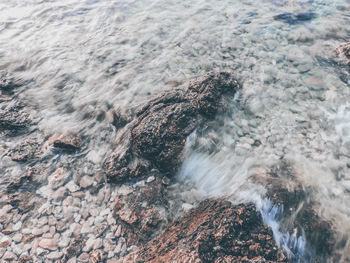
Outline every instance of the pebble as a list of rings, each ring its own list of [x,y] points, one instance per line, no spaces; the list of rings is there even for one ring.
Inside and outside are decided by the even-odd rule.
[[[147,178],[146,182],[149,183],[155,180],[155,177],[153,176],[151,176]]]
[[[32,234],[36,236],[38,236],[43,234],[43,229],[41,228],[35,228],[32,230]]]
[[[82,225],[81,232],[81,234],[86,234],[92,232],[92,228],[91,230],[90,225],[88,222],[84,222]]]
[[[12,252],[8,251],[6,251],[3,256],[2,259],[5,260],[14,260],[18,257]]]
[[[84,252],[78,257],[78,262],[88,262],[89,260],[89,254]]]
[[[79,186],[74,183],[74,181],[71,181],[66,184],[67,189],[71,192],[76,192],[80,189]]]
[[[58,168],[58,169],[48,177],[48,184],[52,189],[56,189],[64,184],[67,179],[69,175],[63,168]]]
[[[16,233],[12,238],[14,242],[19,243],[22,239],[23,235],[20,233]]]
[[[130,186],[124,185],[123,185],[118,189],[116,189],[117,196],[118,195],[127,195],[133,192],[133,190]]]
[[[39,245],[39,247],[50,250],[56,250],[57,248],[57,244],[55,240],[53,239],[47,239],[43,238],[45,239],[41,239],[38,245]]]
[[[116,237],[120,237],[121,233],[121,225],[119,225],[117,230],[116,231],[115,235]]]
[[[42,248],[38,247],[36,250],[36,255],[41,256],[46,252],[46,250]]]
[[[69,245],[70,241],[71,240],[67,237],[64,237],[63,235],[59,241],[58,246],[61,248],[67,247]]]
[[[47,255],[47,257],[48,259],[55,260],[62,258],[63,254],[64,253],[59,251],[55,251],[50,253]]]
[[[67,226],[66,225],[63,221],[58,221],[56,224],[56,230],[59,232],[61,232],[65,230]]]
[[[90,186],[94,183],[94,179],[92,177],[88,176],[83,176],[81,179],[79,184],[81,188],[86,188]]]
[[[63,186],[59,188],[51,195],[52,199],[56,202],[62,201],[65,197],[67,192],[67,188]]]

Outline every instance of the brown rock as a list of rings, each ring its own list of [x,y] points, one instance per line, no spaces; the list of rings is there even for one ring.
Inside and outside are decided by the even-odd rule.
[[[222,95],[228,93],[233,94],[237,90],[239,86],[236,80],[228,73],[216,73],[214,74],[209,74],[204,77],[190,83],[189,85],[174,89],[159,96],[147,103],[137,111],[135,119],[122,130],[118,133],[116,143],[118,145],[114,152],[107,158],[104,164],[104,168],[108,181],[113,182],[119,182],[146,175],[153,167],[164,173],[173,173],[177,170],[181,160],[180,156],[186,141],[187,136],[193,132],[195,128],[199,126],[205,121],[213,118],[216,114],[219,108]]]
[[[84,241],[81,237],[77,237],[73,239],[70,244],[66,251],[66,252],[64,256],[63,261],[66,262],[70,259],[76,256],[78,256],[82,249],[84,245]],[[87,254],[87,258],[88,260],[89,255],[86,253],[84,254]]]
[[[102,250],[94,250],[90,252],[90,263],[94,263],[103,262],[104,258],[104,251]]]
[[[162,235],[146,244],[139,250],[119,260],[119,262],[254,262],[258,259],[262,262],[288,262],[281,249],[279,249],[272,238],[272,231],[262,223],[262,219],[259,212],[257,212],[253,204],[243,204],[234,206],[230,202],[222,200],[206,200],[200,203],[198,207],[168,226]]]
[[[49,142],[55,147],[60,148],[67,151],[75,151],[81,149],[82,145],[82,140],[79,134],[71,131],[61,134],[56,134],[49,138]]]

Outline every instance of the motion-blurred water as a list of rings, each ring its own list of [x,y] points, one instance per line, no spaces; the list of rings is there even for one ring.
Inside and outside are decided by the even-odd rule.
[[[350,149],[349,78],[346,72],[333,62],[336,58],[335,49],[350,38],[350,0],[288,1],[277,0],[213,1],[206,0],[180,1],[146,0],[142,1],[78,0],[52,0],[48,1],[30,0],[0,0],[0,68],[26,83],[18,97],[36,110],[39,120],[37,133],[48,135],[62,131],[73,130],[82,134],[85,144],[82,163],[99,171],[104,158],[112,149],[115,132],[107,117],[99,118],[93,116],[106,116],[113,107],[125,111],[140,104],[161,91],[210,71],[226,70],[232,72],[242,84],[241,94],[230,103],[228,112],[218,118],[216,125],[193,135],[197,141],[196,147],[188,147],[184,164],[178,176],[191,182],[206,195],[214,196],[229,195],[235,200],[251,201],[262,195],[265,189],[249,180],[257,167],[271,167],[282,159],[290,162],[295,170],[297,179],[312,190],[312,195],[320,202],[319,214],[333,223],[347,241],[341,260],[346,263],[350,258]],[[14,145],[23,138],[2,138],[1,144]],[[76,168],[86,173],[86,166]],[[22,169],[18,166],[10,169]]]

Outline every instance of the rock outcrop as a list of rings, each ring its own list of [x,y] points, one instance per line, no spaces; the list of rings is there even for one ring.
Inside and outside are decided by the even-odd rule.
[[[134,179],[141,176],[155,168],[164,174],[173,173],[177,170],[181,161],[180,155],[186,142],[186,138],[199,126],[205,121],[213,118],[216,114],[220,106],[221,99],[223,94],[234,94],[239,87],[237,81],[228,73],[217,73],[213,74],[209,74],[192,82],[187,86],[183,86],[162,94],[147,103],[137,111],[134,120],[118,133],[116,143],[117,147],[113,153],[107,158],[104,164],[104,169],[108,182],[121,182]]]
[[[135,252],[119,260],[118,262],[229,262],[288,262],[288,261],[282,250],[278,248],[273,239],[272,231],[263,224],[261,216],[256,210],[254,204],[242,204],[234,206],[230,202],[223,200],[212,200],[208,199],[200,203],[198,207],[168,226],[162,235],[148,243]]]

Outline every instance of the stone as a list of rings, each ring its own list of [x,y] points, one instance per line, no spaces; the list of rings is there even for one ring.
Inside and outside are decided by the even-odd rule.
[[[82,238],[81,237],[77,237],[73,239],[72,240],[70,243],[69,247],[68,247],[64,256],[64,262],[69,260],[70,259],[78,256],[84,244],[84,242]]]
[[[66,184],[67,189],[71,192],[75,192],[79,190],[80,189],[79,186],[74,183],[74,181],[71,181]]]
[[[58,246],[61,248],[67,247],[69,245],[70,241],[71,240],[67,237],[63,237],[65,236],[61,237],[58,243]]]
[[[52,189],[56,189],[64,184],[67,179],[68,179],[69,175],[63,168],[59,168],[55,170],[55,172],[48,177],[48,181],[49,187],[50,185]]]
[[[43,234],[43,229],[41,228],[35,228],[32,230],[32,234],[36,236],[39,236]]]
[[[73,152],[77,150],[80,150],[82,146],[82,140],[79,134],[75,132],[69,131],[70,132],[56,134],[49,138],[49,143],[50,143],[55,147],[69,152]]]
[[[348,63],[350,63],[350,42],[346,43],[337,48],[336,53],[337,51],[338,56],[344,61]]]
[[[78,258],[78,262],[89,262],[89,258],[90,258],[89,254],[85,252],[83,252]]]
[[[90,186],[94,183],[94,179],[92,177],[88,176],[84,176],[80,179],[80,183],[79,184],[81,188],[86,188]]]
[[[18,243],[21,242],[23,235],[20,233],[16,233],[12,238],[14,242]]]
[[[96,249],[90,252],[90,262],[92,263],[96,263],[103,262],[104,258],[105,258],[104,255],[104,251],[102,250],[96,250]]]
[[[6,261],[7,260],[13,260],[17,259],[17,257],[14,253],[10,251],[6,251],[2,258],[2,259]]]
[[[56,229],[59,233],[60,232],[64,231],[67,227],[66,223],[62,221],[58,221],[56,224]]]
[[[244,204],[236,205],[224,200],[214,200],[208,199],[203,201],[194,209],[168,226],[163,234],[151,241],[147,243],[139,249],[119,261],[122,262],[170,262],[174,261],[181,262],[256,262],[257,258],[261,262],[288,262],[287,258],[284,254],[283,250],[278,247],[274,240],[272,231],[264,224],[261,216],[253,204]],[[225,261],[226,256],[230,258],[230,261]]]
[[[66,187],[62,186],[63,187],[58,188],[51,196],[54,201],[57,202],[61,201],[66,197],[67,191]]]
[[[222,72],[218,73],[208,74],[204,77],[196,80],[185,86],[171,90],[151,100],[138,110],[135,119],[127,126],[118,132],[116,142],[117,147],[111,155],[104,162],[104,170],[108,181],[117,183],[135,179],[149,174],[153,168],[165,174],[175,174],[180,165],[182,160],[180,156],[186,142],[186,138],[198,127],[202,125],[204,122],[214,118],[221,104],[223,94],[234,94],[239,87],[238,82],[228,73]]]
[[[63,257],[63,252],[57,251],[55,251],[50,253],[46,256],[48,259],[55,260],[59,259]]]
[[[38,246],[39,244],[39,247],[49,250],[56,250],[57,248],[57,244],[55,240],[54,239],[50,239],[44,238],[40,240]]]

